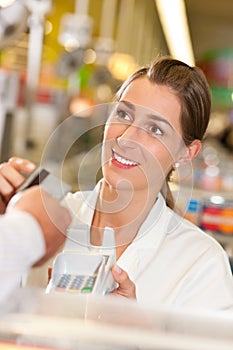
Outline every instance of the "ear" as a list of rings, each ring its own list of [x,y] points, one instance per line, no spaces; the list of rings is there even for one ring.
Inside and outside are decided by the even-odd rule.
[[[200,151],[202,147],[202,144],[200,140],[196,139],[188,146],[189,160],[194,160],[192,159],[196,158]]]
[[[188,162],[188,161],[192,161],[199,153],[202,147],[202,144],[200,140],[196,139],[195,139],[190,145],[186,147],[184,151],[177,161],[179,165],[180,164],[184,164]]]

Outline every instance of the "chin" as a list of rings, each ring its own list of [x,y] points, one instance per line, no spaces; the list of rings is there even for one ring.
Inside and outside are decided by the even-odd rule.
[[[103,178],[106,183],[113,189],[117,191],[126,191],[131,193],[135,191],[148,190],[148,185],[145,181],[145,178],[143,182],[138,181],[137,177],[133,177],[135,178],[133,180],[132,177],[128,177],[130,178],[120,176],[117,172],[108,170],[109,171],[104,172],[103,170]],[[137,181],[134,180],[137,179]]]

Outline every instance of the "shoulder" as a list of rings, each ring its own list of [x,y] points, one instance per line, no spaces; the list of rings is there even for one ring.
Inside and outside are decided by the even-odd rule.
[[[217,241],[217,240],[207,233],[183,217],[173,212],[171,216],[171,219],[168,226],[167,238],[172,240],[177,239],[177,241],[181,241],[187,247],[189,251],[196,250],[200,253],[200,256],[203,252],[208,253],[212,256],[216,254],[223,257],[225,260],[226,253],[221,245]],[[168,207],[168,211],[172,211],[169,209]]]

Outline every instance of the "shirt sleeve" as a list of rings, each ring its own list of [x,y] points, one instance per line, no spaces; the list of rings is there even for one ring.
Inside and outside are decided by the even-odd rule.
[[[1,280],[0,297],[0,303],[17,287],[19,287],[22,275],[28,271],[30,267],[44,255],[45,251],[45,244],[40,226],[34,218],[29,214],[25,212],[16,210],[11,210],[10,212],[0,216],[0,276]]]

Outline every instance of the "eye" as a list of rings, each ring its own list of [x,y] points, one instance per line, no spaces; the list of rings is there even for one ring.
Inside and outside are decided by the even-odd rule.
[[[150,126],[149,127],[149,132],[153,133],[152,134],[157,136],[158,135],[160,136],[164,134],[163,130],[155,124],[154,124]]]
[[[118,109],[116,112],[118,119],[119,119],[123,120],[127,122],[131,122],[132,118],[127,112],[121,109]]]

